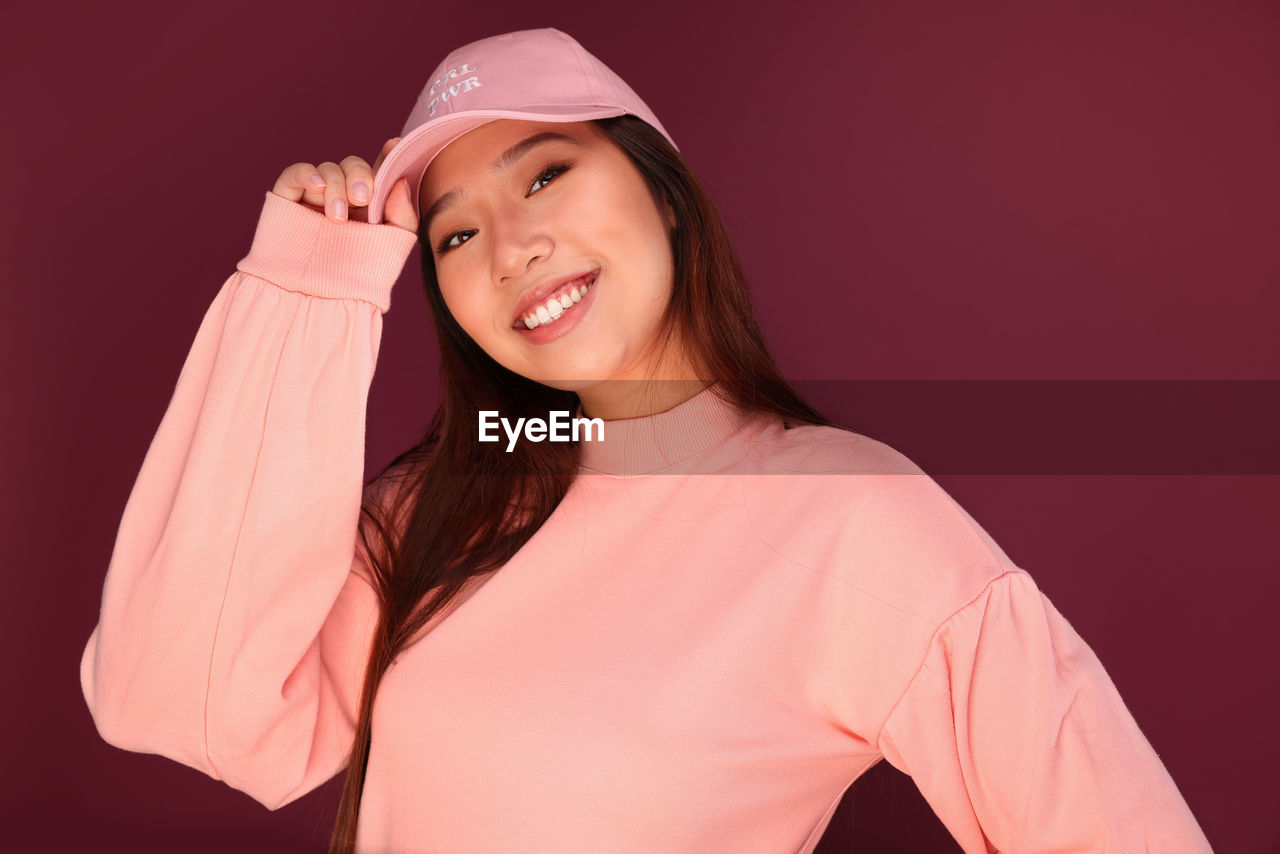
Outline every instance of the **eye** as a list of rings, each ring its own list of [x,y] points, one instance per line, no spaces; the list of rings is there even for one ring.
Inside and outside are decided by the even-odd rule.
[[[476,233],[472,230],[462,230],[445,236],[436,247],[437,254],[443,254],[459,246]],[[455,238],[461,238],[457,244],[453,242]]]
[[[561,174],[570,168],[570,164],[566,163],[557,163],[549,166],[537,175],[533,183],[531,184],[529,194],[531,195],[536,192],[541,188],[539,185],[544,186],[549,183]]]
[[[548,166],[536,176],[529,189],[529,195],[534,194],[572,167],[570,163],[556,163]],[[477,232],[468,229],[447,234],[436,247],[436,254],[442,255],[451,250],[457,248],[472,237]]]

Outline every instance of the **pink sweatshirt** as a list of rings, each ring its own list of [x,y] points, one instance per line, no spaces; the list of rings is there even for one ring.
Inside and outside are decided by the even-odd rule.
[[[605,424],[605,443],[584,443],[583,471],[552,518],[503,569],[476,587],[388,670],[374,706],[373,739],[358,829],[359,852],[810,852],[852,781],[883,758],[910,775],[965,852],[1210,852],[1202,831],[1095,655],[1035,584],[939,486],[900,453],[868,437],[832,428],[796,428],[739,413],[709,389],[659,416]],[[395,226],[341,222],[268,193],[251,251],[218,293],[201,326],[125,508],[105,583],[101,617],[81,660],[83,692],[102,738],[124,749],[166,755],[243,790],[272,810],[300,797],[341,771],[346,761],[376,603],[356,537],[362,491],[366,403],[391,290],[416,238]]]

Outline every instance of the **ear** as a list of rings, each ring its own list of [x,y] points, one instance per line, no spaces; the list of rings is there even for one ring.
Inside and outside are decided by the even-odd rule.
[[[670,230],[674,230],[678,229],[678,222],[673,207],[669,202],[664,202],[666,220]]]

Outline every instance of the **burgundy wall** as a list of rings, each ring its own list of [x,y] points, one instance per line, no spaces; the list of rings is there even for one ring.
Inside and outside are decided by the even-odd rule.
[[[719,201],[741,253],[767,333],[785,372],[842,422],[898,448],[933,473],[1045,591],[1096,651],[1218,851],[1280,851],[1275,614],[1280,467],[1270,446],[1277,422],[1277,385],[1180,381],[1280,380],[1280,166],[1280,9],[1275,2],[841,3],[643,3],[232,3],[36,4],[5,14],[0,55],[6,197],[0,239],[5,280],[5,532],[9,570],[0,628],[5,645],[6,835],[15,850],[302,851],[327,839],[335,784],[275,813],[174,761],[116,750],[98,738],[80,693],[78,670],[124,503],[205,308],[248,248],[263,196],[285,164],[373,154],[399,128],[425,78],[448,49],[482,36],[539,25],[564,28],[617,71],[650,103]],[[415,252],[396,291],[370,401],[370,464],[380,464],[419,433],[433,405],[435,364]],[[820,850],[958,851],[907,779],[883,763],[855,785]],[[1172,382],[1051,384],[1063,380]]]

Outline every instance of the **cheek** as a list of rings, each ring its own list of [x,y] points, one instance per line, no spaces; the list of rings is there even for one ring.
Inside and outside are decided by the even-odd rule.
[[[450,313],[465,332],[480,343],[492,324],[486,314],[486,308],[482,303],[483,290],[472,285],[455,275],[440,280],[441,295]]]
[[[672,260],[668,233],[645,185],[635,188],[628,185],[606,184],[577,206],[575,221],[581,225],[584,245],[599,247],[626,278],[651,285],[664,285],[669,292],[672,273]]]

